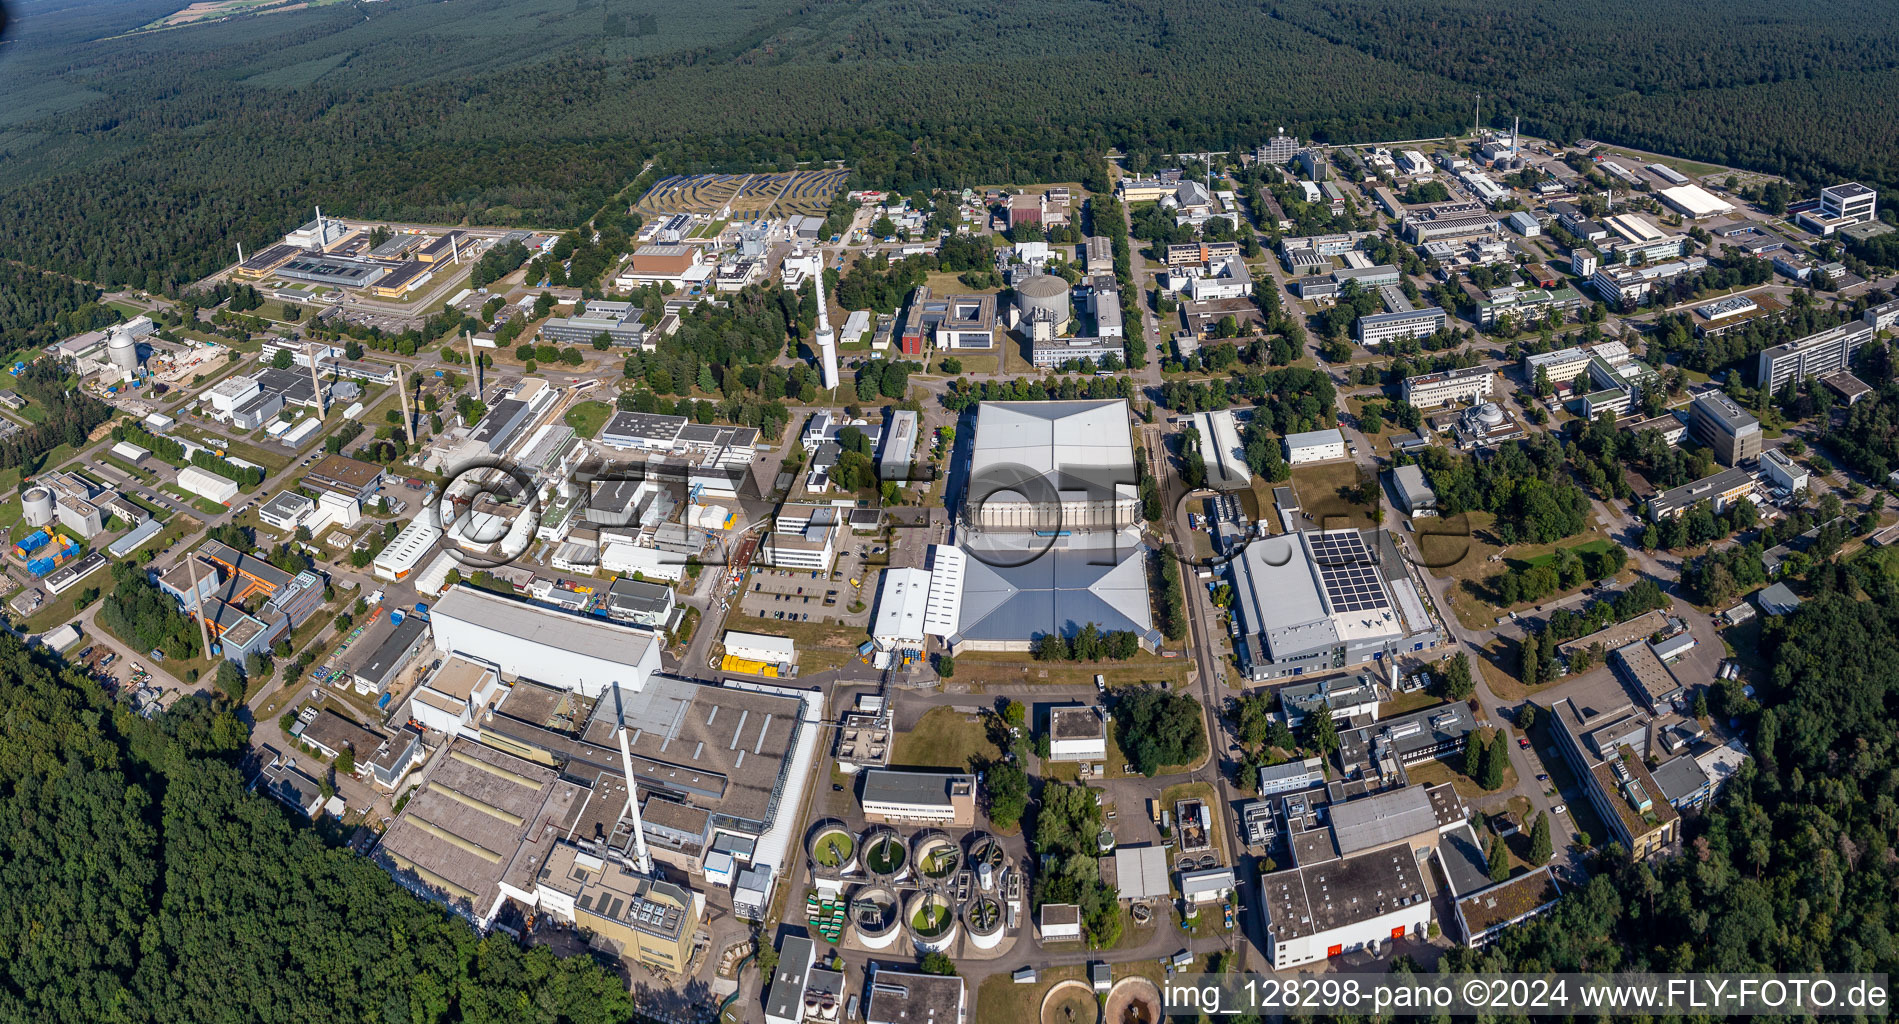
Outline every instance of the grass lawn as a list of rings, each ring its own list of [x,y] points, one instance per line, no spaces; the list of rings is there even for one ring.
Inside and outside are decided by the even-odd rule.
[[[891,762],[893,766],[924,767],[967,770],[973,760],[997,758],[1002,753],[989,739],[981,716],[968,714],[946,707],[937,707],[924,714],[914,729],[900,734],[895,739]]]
[[[1513,766],[1505,765],[1503,786],[1495,791],[1485,790],[1478,782],[1463,774],[1461,767],[1464,754],[1460,751],[1452,756],[1456,767],[1442,759],[1432,759],[1405,769],[1413,785],[1429,786],[1450,782],[1460,797],[1473,806],[1480,806],[1490,803],[1499,803],[1511,793],[1517,782]],[[1515,744],[1513,735],[1504,741]]]
[[[984,980],[978,990],[976,1024],[1038,1024],[1043,1000],[1049,990],[1064,980],[1086,981],[1085,969],[1081,964],[1038,968],[1038,981],[1032,984],[1016,984],[1006,971],[996,973]],[[1095,998],[1089,993],[1083,1014],[1078,1017],[1079,1024],[1093,1024]]]
[[[156,475],[149,471],[138,468],[129,463],[110,454],[101,453],[98,458],[101,463],[109,465],[132,478],[149,482],[156,481]]]
[[[1613,546],[1607,539],[1599,538],[1579,544],[1566,546],[1560,544],[1551,546],[1549,550],[1537,555],[1520,559],[1514,557],[1508,560],[1514,563],[1520,562],[1525,567],[1535,567],[1553,562],[1559,549],[1573,550],[1578,556],[1604,553]]]
[[[1495,516],[1482,512],[1471,512],[1466,515],[1415,520],[1415,543],[1425,565],[1434,575],[1454,581],[1449,590],[1451,608],[1466,629],[1491,629],[1508,610],[1520,611],[1566,597],[1576,591],[1563,591],[1508,607],[1495,606],[1480,593],[1488,580],[1507,569],[1540,565],[1553,559],[1558,548],[1569,548],[1580,554],[1606,551],[1613,543],[1594,522],[1581,534],[1557,543],[1540,545],[1522,544],[1504,547],[1492,531]],[[1618,578],[1632,578],[1633,563]]]
[[[1025,354],[1027,343],[1010,334],[1004,334],[1000,343],[1003,363],[1002,372],[1013,376],[1042,377],[1042,371],[1031,363]]]
[[[1379,704],[1378,718],[1384,719],[1434,705],[1442,702],[1442,698],[1426,690],[1421,690],[1410,693],[1399,693],[1393,700]]]
[[[1656,154],[1637,155],[1628,151],[1608,150],[1613,154],[1646,163],[1658,163],[1672,168],[1680,173],[1694,177],[1700,177],[1730,173],[1729,169],[1721,166],[1687,160],[1681,158]]]
[[[180,427],[178,433],[214,449],[224,448],[227,458],[234,457],[262,466],[270,473],[276,473],[288,467],[294,461],[291,456],[282,452],[263,449],[239,440],[228,439],[221,435],[209,433],[195,427]]]
[[[864,627],[811,622],[792,622],[748,616],[736,613],[726,616],[725,629],[787,637],[793,640],[797,649],[797,660],[803,672],[808,673],[837,668],[856,658],[858,648],[868,637]],[[959,676],[962,665],[959,658],[958,664]]]
[[[1134,657],[1125,661],[1074,662],[1040,662],[1027,652],[974,652],[956,657],[956,681],[980,684],[984,682],[1041,683],[1068,685],[1092,685],[1095,675],[1100,674],[1108,686],[1163,682],[1173,686],[1184,685],[1188,674],[1189,659],[1184,657],[1168,659],[1146,651],[1138,651]]]
[[[107,300],[104,304],[123,313],[128,320],[143,315],[147,315],[148,311],[139,306],[121,301]]]
[[[596,436],[615,410],[606,402],[578,402],[565,413],[564,422],[580,437],[590,439]]]
[[[92,591],[95,601],[114,585],[109,566],[103,566],[57,597],[48,594],[49,599],[34,614],[16,625],[23,633],[34,634],[45,632],[71,620],[82,610],[78,602],[82,595]],[[34,586],[41,581],[35,580]]]
[[[995,351],[974,351],[966,354],[958,352],[952,356],[960,362],[962,368],[958,374],[946,374],[953,377],[962,374],[993,374],[998,372],[1000,357]],[[942,373],[940,361],[937,365],[937,371]]]
[[[1360,467],[1350,460],[1323,464],[1294,466],[1291,471],[1291,482],[1299,498],[1302,511],[1310,516],[1315,526],[1327,529],[1355,528],[1364,529],[1375,526],[1369,513],[1375,506],[1358,504],[1346,499],[1341,492],[1357,487],[1360,481]]]

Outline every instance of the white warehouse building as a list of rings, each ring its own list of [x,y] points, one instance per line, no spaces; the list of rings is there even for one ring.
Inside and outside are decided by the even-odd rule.
[[[408,577],[420,564],[423,558],[442,536],[442,531],[429,521],[431,517],[424,516],[410,521],[384,548],[372,562],[372,570],[377,577],[392,582],[400,581]]]
[[[228,504],[238,496],[240,488],[236,482],[197,466],[187,466],[178,472],[177,482],[180,487],[190,493],[220,504]]]
[[[504,677],[530,679],[597,698],[612,684],[637,692],[660,670],[660,642],[653,631],[528,604],[469,586],[452,587],[431,609],[431,623],[436,648],[497,667]]]

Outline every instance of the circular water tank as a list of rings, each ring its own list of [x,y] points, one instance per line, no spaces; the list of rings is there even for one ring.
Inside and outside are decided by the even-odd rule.
[[[24,522],[30,526],[46,526],[54,520],[54,501],[51,493],[47,488],[35,486],[25,491],[22,497]]]
[[[1025,320],[1037,319],[1038,314],[1059,324],[1065,324],[1069,318],[1069,287],[1066,281],[1058,276],[1044,274],[1030,277],[1018,283],[1014,288],[1016,305]]]
[[[114,330],[110,335],[108,341],[108,356],[111,362],[116,368],[129,373],[136,371],[139,364],[137,339],[128,331]]]

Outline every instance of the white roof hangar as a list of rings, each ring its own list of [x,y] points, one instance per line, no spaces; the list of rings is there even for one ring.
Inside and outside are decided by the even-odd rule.
[[[1160,641],[1152,623],[1145,569],[1147,547],[1130,533],[1051,539],[1030,536],[1031,547],[1010,557],[966,558],[956,633],[946,639],[954,649],[1026,650],[1038,636],[1054,633],[1071,638],[1090,622],[1103,631],[1133,631],[1150,649]]]
[[[1139,507],[1127,401],[1102,401],[985,402],[978,406],[964,517],[975,528],[987,531],[1114,530],[1137,523]]]
[[[468,586],[453,587],[431,609],[431,623],[436,648],[497,666],[504,676],[531,679],[596,697],[613,684],[638,691],[660,667],[658,636],[650,630],[572,614],[510,599]]]

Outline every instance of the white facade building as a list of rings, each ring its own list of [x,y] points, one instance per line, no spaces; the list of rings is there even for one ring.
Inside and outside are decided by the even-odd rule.
[[[883,571],[882,586],[870,630],[871,637],[881,650],[921,649],[925,641],[925,617],[931,578],[930,571],[914,568],[892,568]]]
[[[1285,437],[1288,464],[1294,465],[1342,458],[1346,456],[1345,440],[1340,430],[1330,429],[1290,434]]]
[[[611,684],[638,692],[660,668],[660,640],[653,631],[521,602],[472,587],[460,586],[450,589],[431,610],[431,624],[437,649],[495,666],[504,677],[524,677],[598,698]]]

